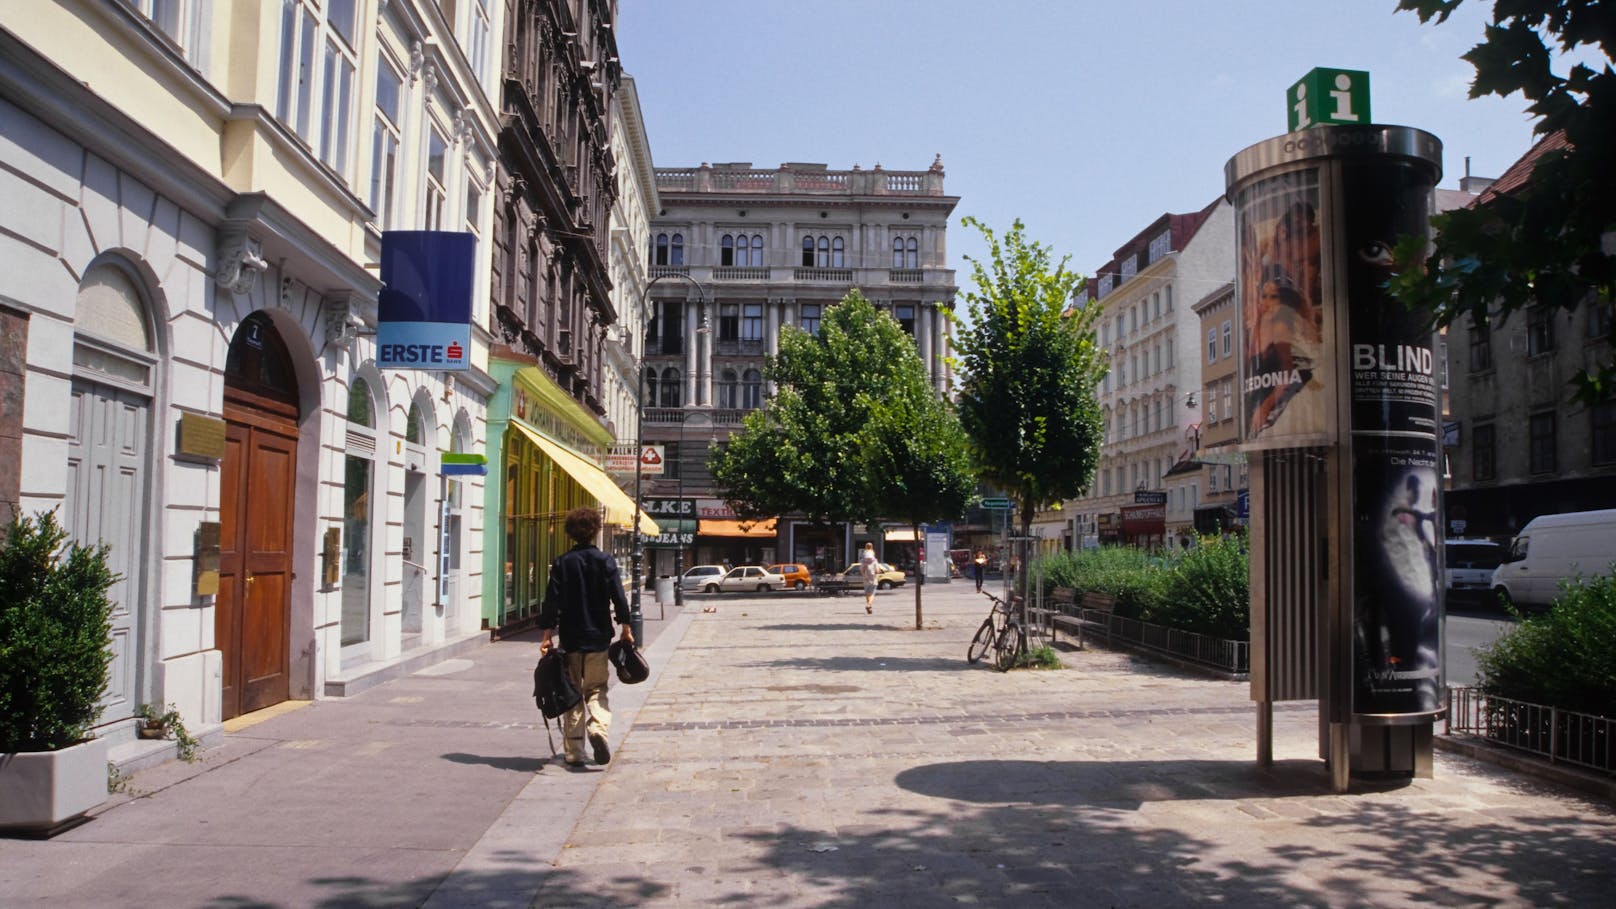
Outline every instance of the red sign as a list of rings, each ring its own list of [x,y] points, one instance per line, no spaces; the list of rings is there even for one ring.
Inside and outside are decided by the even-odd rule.
[[[1122,533],[1130,536],[1139,535],[1161,534],[1165,532],[1165,505],[1135,505],[1121,507]]]

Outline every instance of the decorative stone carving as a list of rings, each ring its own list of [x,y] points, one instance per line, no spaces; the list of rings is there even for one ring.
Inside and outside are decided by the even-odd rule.
[[[215,275],[216,284],[236,294],[249,293],[257,277],[267,269],[268,264],[261,254],[261,243],[243,231],[226,231],[221,237],[217,253],[218,265]]]
[[[363,320],[355,309],[353,295],[344,294],[325,298],[322,303],[322,309],[325,319],[325,338],[328,343],[343,350],[348,350],[363,326]]]

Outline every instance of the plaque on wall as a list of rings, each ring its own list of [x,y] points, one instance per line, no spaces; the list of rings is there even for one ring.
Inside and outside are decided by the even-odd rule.
[[[214,460],[221,460],[225,454],[226,426],[225,420],[185,412],[180,418],[178,433],[177,454],[187,457]]]

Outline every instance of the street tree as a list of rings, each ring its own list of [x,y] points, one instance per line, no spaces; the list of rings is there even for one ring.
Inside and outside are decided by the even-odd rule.
[[[1563,134],[1565,146],[1542,153],[1522,187],[1484,195],[1473,206],[1433,216],[1434,244],[1414,236],[1400,241],[1396,256],[1405,266],[1392,281],[1392,291],[1407,303],[1434,314],[1436,325],[1448,325],[1466,314],[1478,327],[1505,320],[1515,311],[1534,304],[1567,311],[1591,307],[1611,349],[1572,379],[1577,398],[1591,405],[1616,393],[1616,366],[1609,351],[1616,348],[1616,320],[1612,315],[1616,276],[1616,171],[1609,163],[1616,152],[1616,75],[1609,64],[1616,52],[1616,5],[1602,0],[1498,0],[1480,43],[1461,57],[1476,69],[1469,96],[1523,94],[1540,138]],[[1416,13],[1422,21],[1442,23],[1465,0],[1400,0],[1399,9]],[[1558,74],[1551,46],[1565,56],[1602,52],[1606,61],[1598,69],[1580,62]]]
[[[1054,264],[1049,246],[1026,239],[1022,222],[1017,220],[1001,240],[988,226],[968,216],[963,223],[980,229],[989,243],[986,262],[969,257],[975,287],[964,294],[971,321],[960,330],[955,346],[961,356],[962,384],[957,407],[980,478],[1013,498],[1018,507],[1020,535],[1028,537],[1035,510],[1083,494],[1090,486],[1100,454],[1103,421],[1095,392],[1109,365],[1094,336],[1099,306],[1071,305],[1083,286],[1081,275],[1067,269],[1068,256]]]
[[[776,390],[761,408],[745,416],[740,432],[712,457],[711,466],[718,492],[742,520],[796,512],[819,525],[846,522],[872,524],[899,517],[917,528],[920,523],[957,516],[963,512],[971,482],[962,433],[952,412],[932,391],[914,341],[890,315],[879,311],[855,290],[825,312],[817,336],[790,325],[781,332],[779,353],[765,367]],[[920,598],[917,590],[916,619],[920,622]]]

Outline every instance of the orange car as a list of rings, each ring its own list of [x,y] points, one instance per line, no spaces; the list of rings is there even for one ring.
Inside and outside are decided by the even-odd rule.
[[[784,578],[786,587],[797,590],[805,590],[812,582],[811,575],[806,565],[794,563],[785,563],[766,566],[768,571],[779,574]]]

